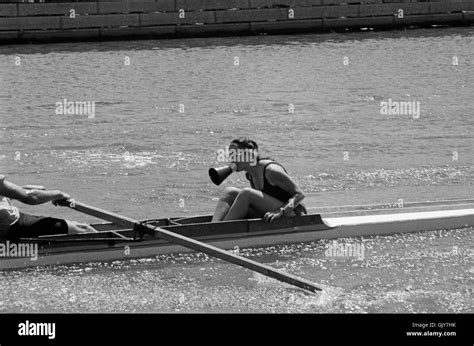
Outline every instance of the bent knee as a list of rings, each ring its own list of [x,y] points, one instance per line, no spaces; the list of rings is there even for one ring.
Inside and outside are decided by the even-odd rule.
[[[235,199],[241,190],[241,189],[233,187],[227,187],[223,189],[221,196],[221,200]]]
[[[256,190],[252,188],[247,187],[242,189],[241,189],[239,193],[238,194],[239,197],[246,198],[250,198],[255,195],[257,191]]]
[[[254,191],[254,189],[249,187],[244,187],[246,188],[242,188],[239,193],[240,194],[248,194],[246,195],[253,193]]]

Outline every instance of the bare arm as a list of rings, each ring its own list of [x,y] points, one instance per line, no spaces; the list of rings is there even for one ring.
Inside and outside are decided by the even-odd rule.
[[[45,190],[45,187],[41,185],[23,185],[22,188],[27,190],[31,190],[35,189],[40,190]]]
[[[291,209],[292,209],[302,202],[305,197],[304,193],[302,191],[296,182],[279,166],[275,165],[267,166],[266,174],[267,180],[273,185],[278,186],[292,195],[288,202],[284,207],[284,213]]]
[[[0,182],[0,195],[13,199],[17,200],[25,204],[35,205],[67,198],[71,197],[63,192],[57,190],[51,191],[44,191],[36,189],[28,190],[28,191],[21,187],[15,184],[8,181],[3,180],[3,182]]]

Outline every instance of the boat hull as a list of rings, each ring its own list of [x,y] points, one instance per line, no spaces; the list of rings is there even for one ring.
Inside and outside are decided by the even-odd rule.
[[[322,219],[318,214],[285,219],[274,224],[266,224],[261,220],[243,220],[235,222],[210,223],[210,216],[203,216],[181,219],[162,219],[149,221],[150,224],[162,227],[224,249],[259,247],[281,244],[309,242],[325,239],[370,236],[380,236],[400,233],[468,227],[474,225],[474,209],[458,209],[422,212],[336,217]],[[37,266],[60,265],[77,263],[118,260],[149,257],[163,254],[182,253],[193,251],[178,245],[172,244],[160,239],[149,237],[139,241],[126,241],[135,234],[133,230],[117,230],[111,223],[94,225],[104,231],[98,233],[95,237],[111,237],[103,241],[79,241],[83,235],[67,237],[71,241],[62,242],[40,243],[38,257],[34,260],[29,257],[0,257],[0,269],[18,269]],[[52,240],[64,238],[56,235]]]

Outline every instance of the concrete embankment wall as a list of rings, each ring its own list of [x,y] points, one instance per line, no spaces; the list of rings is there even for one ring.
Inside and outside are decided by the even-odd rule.
[[[391,29],[415,26],[450,25],[472,25],[474,21],[474,0],[433,0],[429,1],[413,0],[155,0],[136,0],[27,3],[23,2],[7,3],[14,0],[0,0],[0,43],[20,43],[50,41],[104,40],[146,38],[159,38],[271,34],[356,30],[364,28]]]

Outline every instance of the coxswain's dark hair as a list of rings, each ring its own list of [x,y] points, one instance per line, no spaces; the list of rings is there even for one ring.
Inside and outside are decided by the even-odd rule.
[[[256,142],[246,137],[239,137],[239,138],[232,140],[231,144],[235,144],[241,149],[253,149],[258,150],[258,146]]]
[[[259,150],[258,145],[256,142],[246,137],[240,137],[233,140],[232,139],[231,145],[234,144],[240,149],[245,149],[256,150],[257,152],[257,161],[264,160],[262,159],[267,159],[274,160],[269,157],[261,157],[257,150]]]

